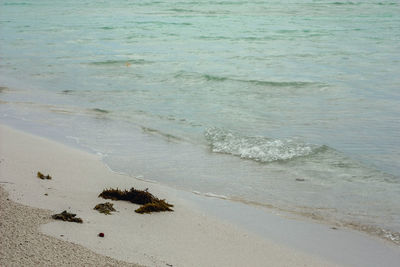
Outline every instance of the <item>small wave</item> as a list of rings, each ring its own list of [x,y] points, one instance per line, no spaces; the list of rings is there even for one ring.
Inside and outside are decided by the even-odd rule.
[[[311,155],[326,150],[327,147],[318,145],[304,143],[296,139],[274,139],[263,137],[252,137],[242,136],[233,132],[215,128],[210,128],[205,131],[205,137],[211,147],[213,152],[229,154],[241,157],[241,158],[254,160],[260,162],[268,162],[288,160],[296,158]]]
[[[207,193],[205,193],[204,196],[209,197],[222,199],[226,199],[224,200],[228,199],[228,197],[224,195],[220,195],[209,192]]]
[[[154,184],[158,183],[157,181],[149,179],[144,178],[144,176],[140,175],[139,176],[135,176],[135,179],[149,183],[153,183]],[[122,174],[124,174],[123,172]]]
[[[232,38],[224,36],[210,36],[202,35],[198,37],[198,39],[205,40],[231,40]]]
[[[9,6],[7,5],[14,6],[23,6],[32,5],[31,3],[23,2],[8,2],[4,3],[5,6]]]
[[[81,142],[80,138],[75,136],[66,136],[67,139],[70,139],[75,141],[77,143],[75,144],[80,144]]]
[[[277,38],[273,36],[262,36],[258,37],[254,36],[240,36],[236,37],[226,36],[217,35],[219,36],[209,35],[201,35],[197,37],[197,38],[201,40],[213,40],[211,41],[220,40],[239,41],[248,41],[250,42],[255,41],[259,42],[273,40]]]
[[[354,229],[360,231],[365,232],[369,234],[374,235],[392,242],[398,245],[400,245],[400,233],[395,231],[392,231],[387,229],[372,225],[368,225],[355,222],[344,222],[343,225],[345,227]]]
[[[238,81],[245,82],[263,86],[282,87],[303,87],[311,85],[316,83],[308,82],[295,82],[297,81],[291,82],[282,82],[268,81],[250,80],[240,80]]]
[[[386,2],[388,3],[383,2],[379,2],[379,3],[376,4],[379,5],[398,5],[398,3],[394,2]]]
[[[210,2],[210,4],[219,5],[243,5],[248,4],[248,1],[217,1],[215,2]]]
[[[208,81],[224,81],[230,79],[226,77],[215,76],[206,74],[201,76],[203,77],[203,78]]]
[[[144,2],[140,1],[132,1],[127,5],[132,6],[149,6],[153,5],[162,4],[165,2],[161,1],[142,1]]]
[[[110,111],[103,109],[98,108],[94,108],[90,110],[92,111],[105,114],[110,113]]]
[[[243,79],[238,79],[227,77],[207,74],[193,73],[179,72],[173,77],[178,78],[189,78],[200,79],[209,82],[221,82],[230,81],[234,82],[252,84],[257,86],[280,87],[290,87],[297,88],[313,86],[324,87],[327,85],[320,83],[313,82],[297,81],[270,81],[250,79],[249,80]]]
[[[145,127],[142,126],[141,128],[143,132],[149,134],[153,134],[158,135],[164,138],[168,141],[182,141],[182,139],[176,136],[166,133],[163,132],[156,129]]]
[[[32,105],[44,108],[48,108],[50,112],[61,114],[70,114],[68,115],[75,114],[76,114],[80,111],[77,111],[70,107],[57,106],[49,105],[44,105],[35,103]]]
[[[335,2],[330,3],[333,5],[357,5],[361,3],[359,3],[348,1],[337,1]]]
[[[114,27],[108,26],[103,26],[105,27],[100,27],[100,29],[106,30],[110,30],[114,29]]]
[[[65,94],[70,94],[74,92],[74,90],[63,90],[62,93]]]
[[[138,59],[134,60],[115,60],[97,61],[88,63],[86,64],[98,66],[117,65],[136,65],[147,64],[152,63],[152,62],[144,60],[145,59]]]
[[[168,9],[168,11],[178,12],[189,13],[195,12],[195,11],[190,9],[176,8],[171,8],[173,9]]]
[[[192,24],[193,23],[185,22],[174,22],[156,21],[135,21],[131,23],[140,25],[145,24],[150,24],[160,26],[166,25],[183,26],[191,26]]]

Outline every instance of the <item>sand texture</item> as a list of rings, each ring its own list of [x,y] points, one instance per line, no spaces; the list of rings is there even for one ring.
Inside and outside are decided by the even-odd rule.
[[[1,186],[0,188],[0,261],[0,266],[100,266],[140,266],[116,260],[109,257],[97,254],[82,246],[60,240],[50,236],[45,235],[39,232],[39,225],[51,222],[50,213],[52,212],[40,209],[33,208],[16,203],[8,199],[8,194]]]
[[[105,257],[100,257],[83,247],[100,254],[126,262],[130,262],[148,266],[332,266],[332,264],[317,256],[280,245],[247,232],[236,226],[201,213],[179,196],[176,190],[158,184],[141,181],[131,177],[111,172],[102,162],[98,156],[74,149],[47,139],[20,132],[4,126],[0,126],[0,182],[9,193],[9,197],[12,201],[40,209],[50,210],[50,212],[13,204],[3,199],[7,203],[1,211],[9,216],[1,216],[2,234],[1,255],[4,266],[18,259],[15,265],[53,265],[53,263],[75,265],[110,265],[124,264]],[[104,215],[93,209],[96,204],[106,201],[97,197],[103,189],[111,187],[147,189],[156,196],[173,204],[174,211],[142,215],[134,212],[139,206],[131,203],[120,201],[112,201],[116,210],[112,215]],[[49,220],[50,213],[58,213],[64,210],[75,213],[83,219],[83,224]],[[43,180],[36,177],[38,171],[52,176],[52,180]],[[105,238],[98,237],[98,232],[104,232]],[[36,231],[40,223],[40,230],[44,235]],[[81,245],[77,246],[63,241]]]

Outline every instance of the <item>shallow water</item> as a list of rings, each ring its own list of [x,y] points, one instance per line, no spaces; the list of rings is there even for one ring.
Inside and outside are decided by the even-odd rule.
[[[349,226],[400,242],[400,119],[400,16],[400,4],[394,1],[310,1],[302,0],[280,1],[118,1],[8,1],[0,0],[0,87],[0,108],[3,122],[23,126],[37,133],[73,142],[102,154],[106,163],[114,170],[149,179],[185,190],[298,213],[316,219]]]

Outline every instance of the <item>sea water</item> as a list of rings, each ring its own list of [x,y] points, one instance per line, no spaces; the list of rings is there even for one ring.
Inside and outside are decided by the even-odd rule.
[[[199,194],[290,212],[337,225],[349,226],[400,243],[400,2],[392,0],[337,1],[331,0],[197,1],[191,0],[85,0],[73,1],[41,0],[0,0],[0,122],[28,129],[33,132],[76,144],[101,154],[106,164],[113,170]]]

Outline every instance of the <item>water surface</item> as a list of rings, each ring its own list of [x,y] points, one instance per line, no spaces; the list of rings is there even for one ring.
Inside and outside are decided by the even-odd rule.
[[[0,0],[0,106],[2,122],[26,127],[34,132],[73,142],[104,155],[104,160],[113,170],[149,179],[188,191],[292,212],[334,224],[349,226],[398,242],[400,229],[400,104],[400,4],[395,1],[368,0],[364,1],[293,0],[277,1],[122,1],[59,1],[37,0],[20,1]]]

